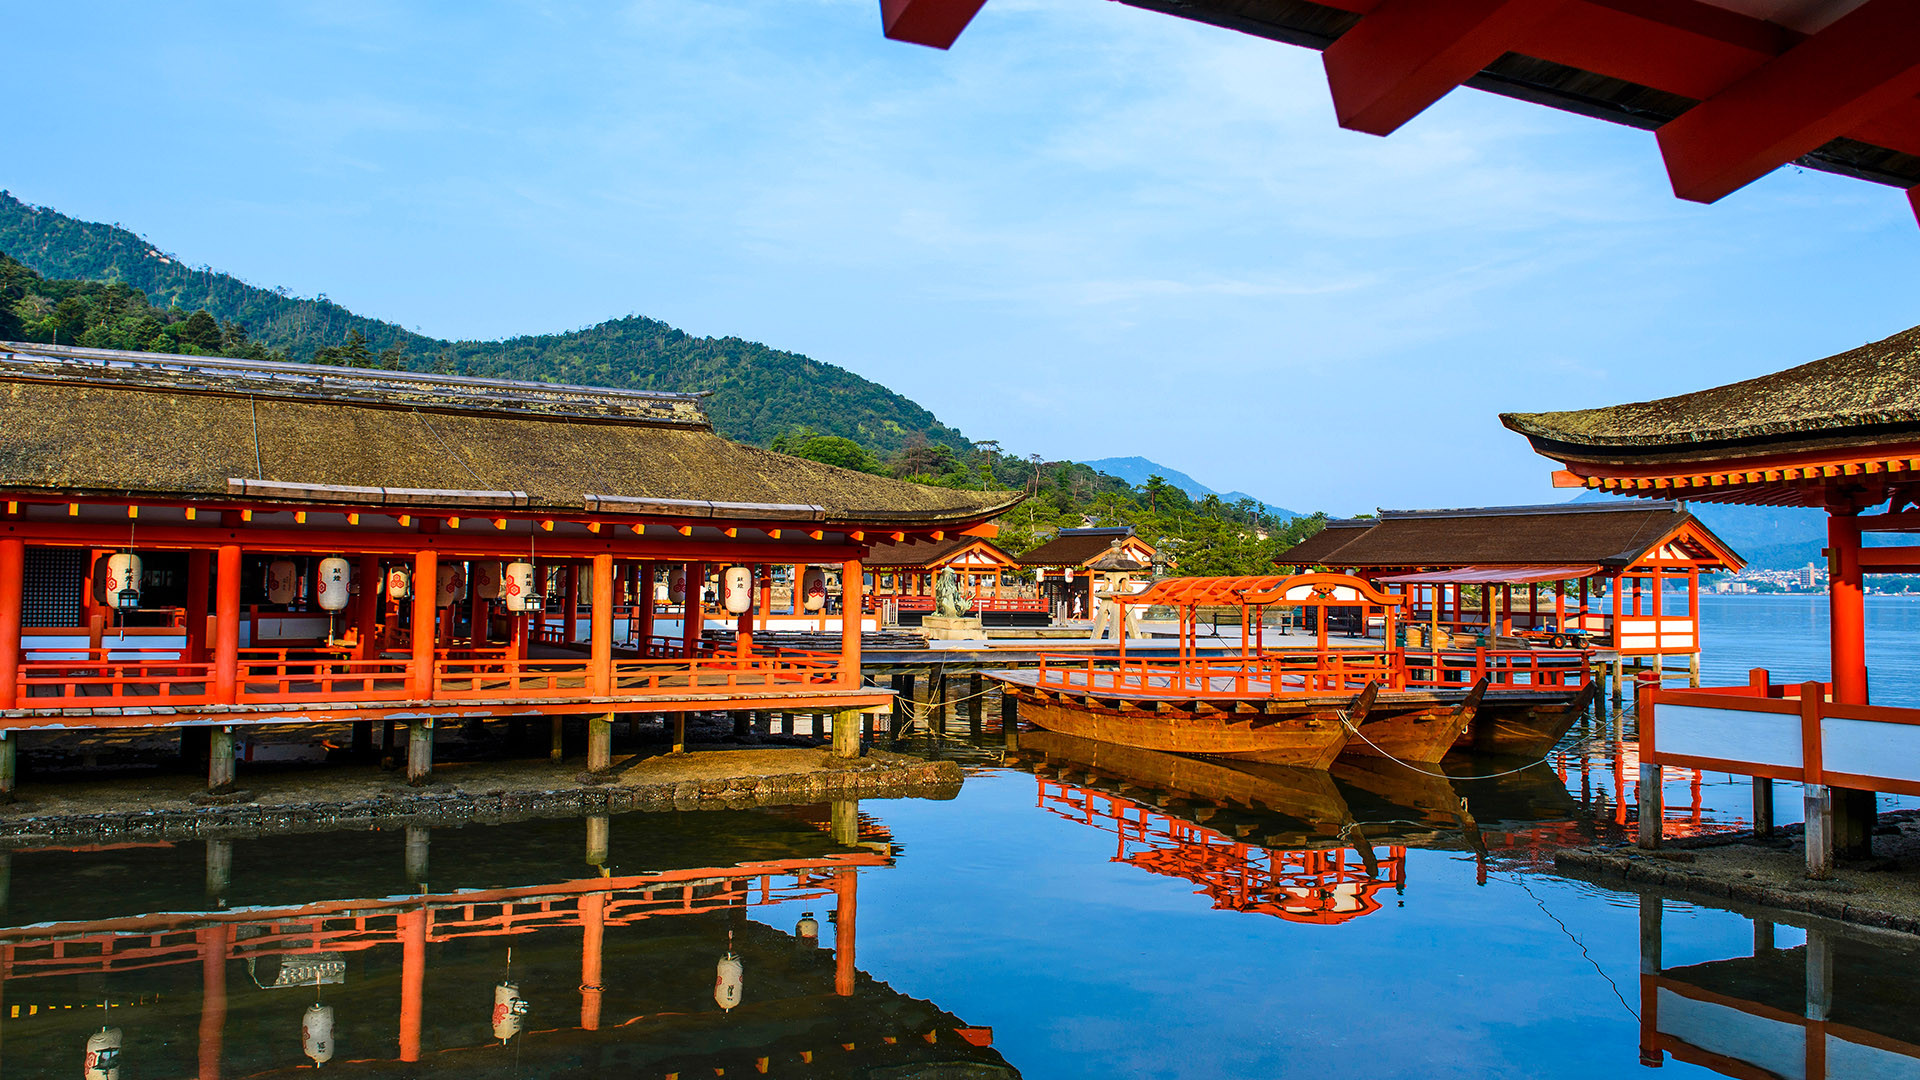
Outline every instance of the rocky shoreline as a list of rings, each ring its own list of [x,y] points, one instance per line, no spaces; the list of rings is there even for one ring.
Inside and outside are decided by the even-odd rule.
[[[855,799],[913,797],[947,799],[957,796],[964,776],[958,765],[877,751],[854,761],[832,758],[823,750],[791,750],[653,756],[605,777],[565,772],[542,763],[529,765],[522,776],[502,776],[497,768],[462,776],[459,770],[444,770],[438,783],[410,788],[386,774],[342,779],[336,770],[323,792],[307,787],[276,791],[263,784],[214,800],[194,792],[182,793],[153,805],[85,812],[72,807],[19,803],[0,812],[0,849],[103,841],[174,840],[326,831],[383,824],[448,824],[566,817],[632,811],[740,809]]]

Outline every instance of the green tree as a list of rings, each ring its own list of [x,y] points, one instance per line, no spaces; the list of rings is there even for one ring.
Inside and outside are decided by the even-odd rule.
[[[199,351],[211,353],[220,351],[222,338],[220,325],[209,312],[202,308],[194,312],[182,323],[178,336],[182,344],[190,346]]]

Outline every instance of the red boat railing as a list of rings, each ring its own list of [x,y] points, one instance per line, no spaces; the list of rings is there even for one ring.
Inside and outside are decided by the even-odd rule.
[[[1192,695],[1219,698],[1268,698],[1360,692],[1371,681],[1390,691],[1417,688],[1464,689],[1486,676],[1492,689],[1564,691],[1585,689],[1591,679],[1592,653],[1584,650],[1480,649],[1469,651],[1411,652],[1407,650],[1352,648],[1325,652],[1274,653],[1225,657],[1154,658],[1045,654],[1039,656],[1038,688],[1074,692],[1136,693],[1151,696]]]

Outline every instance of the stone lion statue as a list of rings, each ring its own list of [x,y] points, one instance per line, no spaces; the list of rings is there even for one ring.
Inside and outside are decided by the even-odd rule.
[[[934,589],[936,614],[945,617],[963,617],[972,609],[971,600],[962,593],[958,578],[950,566],[942,570],[936,580]]]

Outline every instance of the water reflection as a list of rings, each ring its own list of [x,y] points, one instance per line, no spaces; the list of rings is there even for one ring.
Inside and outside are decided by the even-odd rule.
[[[1920,971],[1911,942],[1886,936],[1870,938],[1834,927],[1812,926],[1804,930],[1804,944],[1776,947],[1776,924],[1764,916],[1754,916],[1751,953],[1667,967],[1662,954],[1692,945],[1684,929],[1671,928],[1665,916],[1669,905],[1654,894],[1641,895],[1641,1062],[1658,1068],[1669,1057],[1730,1077],[1850,1078],[1920,1077],[1920,1048],[1911,1009],[1920,992]]]
[[[503,1077],[754,1075],[807,1068],[823,1075],[883,1075],[891,1069],[1015,1077],[985,1030],[870,978],[854,965],[860,873],[893,865],[894,848],[884,828],[846,803],[808,813],[656,815],[368,834],[327,833],[205,843],[205,888],[182,872],[196,845],[153,844],[16,852],[11,861],[12,904],[0,930],[0,1076],[84,1075],[93,1080],[166,1076],[273,1077],[320,1065],[349,1075]],[[724,849],[709,864],[690,859],[703,847]]]

